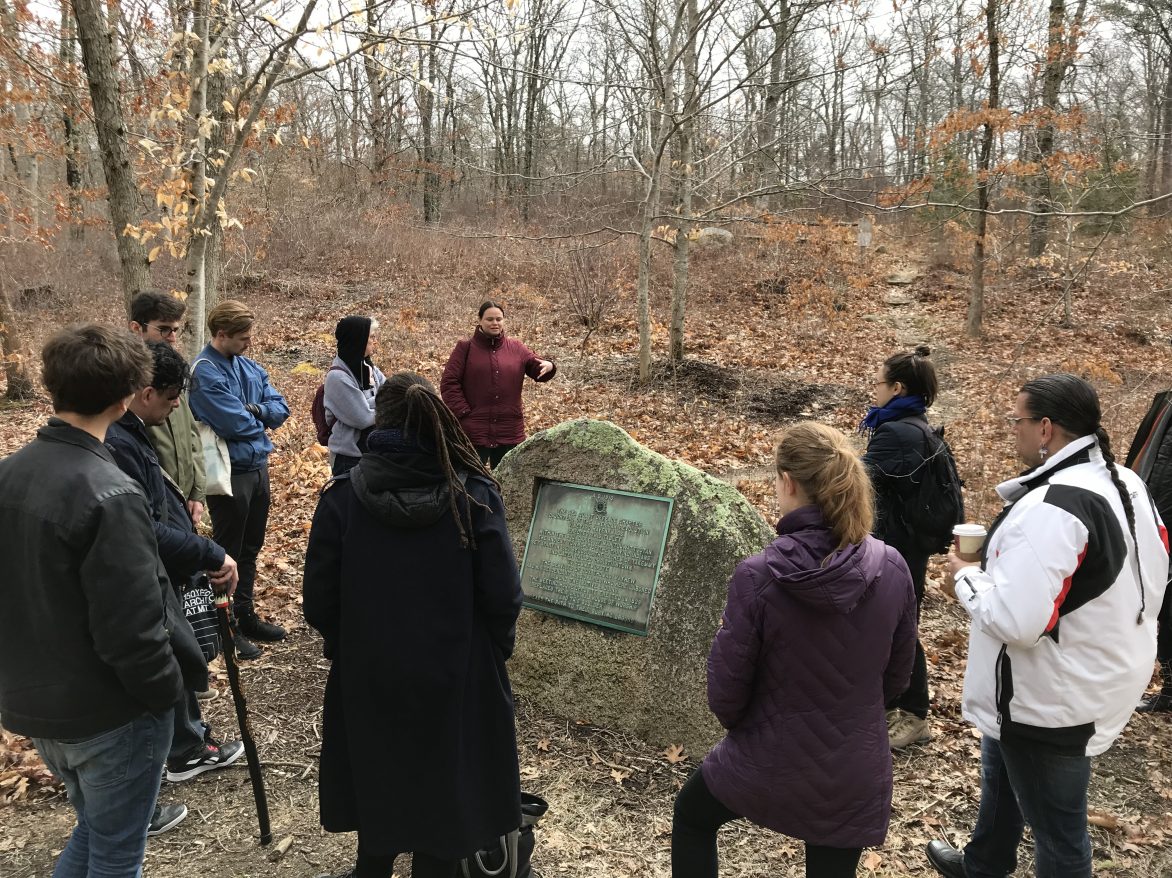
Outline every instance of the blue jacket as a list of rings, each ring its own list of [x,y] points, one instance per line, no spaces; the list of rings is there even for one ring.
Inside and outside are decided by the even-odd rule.
[[[189,401],[193,413],[198,420],[209,425],[215,433],[227,442],[233,473],[252,472],[265,467],[273,446],[265,430],[279,428],[291,414],[286,401],[271,385],[267,372],[256,362],[243,356],[225,357],[209,343],[193,362]],[[259,418],[246,409],[246,404],[255,404],[260,410]]]

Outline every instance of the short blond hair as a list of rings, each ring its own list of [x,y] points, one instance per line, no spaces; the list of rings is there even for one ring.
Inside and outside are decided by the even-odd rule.
[[[210,334],[214,337],[221,331],[230,336],[234,336],[251,328],[254,322],[254,315],[250,308],[240,301],[232,300],[223,300],[213,307],[207,316],[206,324]]]
[[[775,461],[778,474],[787,473],[801,487],[812,502],[820,508],[840,547],[861,542],[871,531],[874,518],[872,485],[859,455],[842,431],[810,420],[791,425],[781,435],[775,449]]]

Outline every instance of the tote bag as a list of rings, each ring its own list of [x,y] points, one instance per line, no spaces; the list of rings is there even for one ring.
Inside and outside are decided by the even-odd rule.
[[[231,464],[226,441],[215,433],[210,426],[201,421],[196,421],[204,456],[207,495],[232,496],[231,473]],[[196,367],[202,362],[211,362],[204,358],[196,361],[192,366],[192,374],[194,378]]]

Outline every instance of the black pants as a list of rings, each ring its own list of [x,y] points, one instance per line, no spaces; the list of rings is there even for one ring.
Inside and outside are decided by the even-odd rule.
[[[173,759],[186,758],[195,751],[203,748],[209,728],[202,718],[200,707],[194,693],[188,690],[184,692],[174,709],[174,730],[168,758]]]
[[[1166,664],[1172,662],[1172,582],[1165,592],[1158,621],[1157,657],[1161,664]],[[1172,692],[1172,682],[1164,681],[1164,687]]]
[[[482,462],[491,469],[496,469],[505,455],[514,448],[517,444],[506,444],[489,447],[481,446],[475,446]]]
[[[922,719],[926,719],[929,711],[929,697],[928,680],[925,651],[917,637],[914,661],[908,690],[885,706],[889,709],[901,709],[917,716]],[[928,564],[928,556],[904,556],[912,576],[917,605],[917,622],[919,621],[925,590],[926,571]]]
[[[671,846],[672,878],[718,878],[717,831],[722,825],[741,817],[726,807],[711,794],[703,778],[701,770],[697,769],[687,781],[677,797],[674,807]],[[833,848],[806,843],[806,878],[855,878],[862,848]]]
[[[359,457],[340,454],[335,453],[331,472],[333,476],[338,476],[347,472],[360,462],[361,458]]]
[[[257,558],[264,543],[271,498],[267,464],[258,471],[233,473],[231,477],[233,496],[209,496],[207,500],[213,527],[213,538],[238,564],[239,582],[234,595],[233,606],[237,619],[254,614],[254,594]]]
[[[396,855],[373,855],[364,851],[360,832],[357,859],[353,878],[391,878]],[[411,878],[455,878],[458,865],[457,861],[443,860],[421,853],[413,853],[412,858]]]

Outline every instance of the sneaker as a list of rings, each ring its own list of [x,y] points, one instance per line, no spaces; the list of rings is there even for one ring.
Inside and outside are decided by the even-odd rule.
[[[153,837],[163,834],[176,826],[185,819],[188,814],[188,807],[182,803],[167,805],[157,805],[147,830],[147,837]]]
[[[208,689],[201,691],[197,691],[194,693],[196,700],[207,701],[213,700],[219,696],[219,690],[209,687]]]
[[[220,743],[207,734],[204,747],[193,752],[190,756],[167,760],[166,777],[167,782],[175,783],[187,780],[205,772],[225,767],[232,764],[240,758],[244,751],[242,742],[236,741]]]
[[[899,715],[894,722],[889,725],[889,744],[892,749],[901,749],[912,744],[927,742],[932,738],[928,721],[908,712],[900,710]]]
[[[890,709],[886,711],[886,720],[889,731],[899,718],[900,714],[900,709]]]
[[[1137,705],[1136,712],[1143,713],[1152,713],[1172,711],[1172,694],[1164,691],[1159,692],[1144,699]]]
[[[262,650],[242,634],[236,633],[233,637],[233,642],[237,660],[252,660],[258,658],[262,655]]]
[[[238,617],[238,629],[240,633],[254,640],[265,642],[275,642],[283,640],[286,635],[285,629],[278,625],[262,620],[256,613]]]

